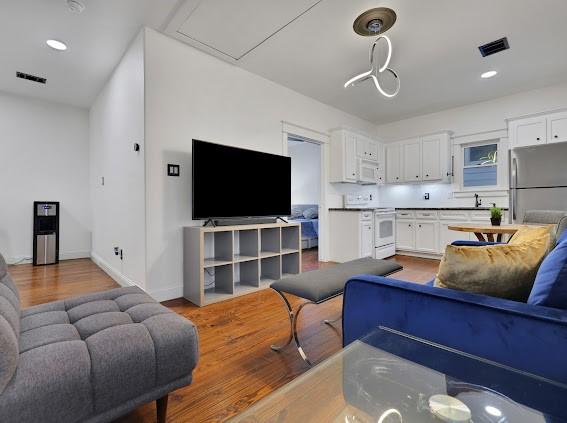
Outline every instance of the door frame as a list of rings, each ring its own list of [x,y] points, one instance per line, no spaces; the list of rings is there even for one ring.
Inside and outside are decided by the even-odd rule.
[[[283,121],[282,122],[282,155],[289,156],[288,149],[288,139],[290,136],[320,145],[320,176],[321,183],[320,190],[319,213],[318,260],[324,262],[329,260],[329,214],[327,206],[328,190],[328,173],[330,154],[329,150],[330,146],[330,138],[329,134],[321,132]]]

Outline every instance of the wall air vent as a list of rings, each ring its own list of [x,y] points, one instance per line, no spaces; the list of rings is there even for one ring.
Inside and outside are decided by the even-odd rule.
[[[47,80],[46,78],[41,77],[21,72],[16,72],[16,77],[19,78],[35,82],[42,84],[46,84]]]
[[[485,57],[509,49],[509,44],[506,36],[500,39],[493,41],[478,47],[482,56]]]

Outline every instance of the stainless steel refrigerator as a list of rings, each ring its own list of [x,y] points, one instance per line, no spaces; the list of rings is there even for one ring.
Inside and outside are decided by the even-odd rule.
[[[526,210],[556,210],[567,211],[567,143],[557,143],[528,148],[510,150],[510,212],[510,222],[521,223]]]

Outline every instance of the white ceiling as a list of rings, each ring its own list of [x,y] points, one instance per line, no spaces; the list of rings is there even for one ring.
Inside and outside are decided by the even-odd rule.
[[[124,53],[128,45],[143,25],[159,29],[167,20],[178,0],[81,0],[87,7],[81,15],[69,12],[65,0],[0,0],[0,90],[13,93],[84,107],[90,106]],[[14,77],[17,70],[48,78],[46,86]],[[44,42],[51,37],[68,43],[68,51],[58,52],[47,47]]]
[[[382,123],[468,104],[557,83],[567,80],[567,57],[565,53],[567,0],[382,0],[179,0],[82,0],[88,7],[82,15],[76,15],[66,9],[65,0],[0,0],[0,90],[14,92],[82,106],[89,106],[141,25],[152,27],[246,69],[320,101],[373,122]],[[370,82],[344,90],[343,83],[354,75],[368,69],[368,49],[373,39],[357,36],[352,30],[352,21],[364,10],[379,6],[392,7],[398,14],[397,24],[387,33],[393,41],[394,50],[391,65],[399,74],[402,82],[401,93],[391,100],[380,96]],[[477,46],[504,36],[508,37],[512,49],[487,58],[480,57]],[[48,84],[44,87],[14,78],[17,70],[48,77]],[[43,44],[47,38],[59,38],[69,43],[69,51],[62,53],[50,50]],[[499,70],[498,77],[482,81],[479,74],[490,69]]]

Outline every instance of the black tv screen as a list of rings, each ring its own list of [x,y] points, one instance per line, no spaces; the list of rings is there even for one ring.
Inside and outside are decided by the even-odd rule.
[[[197,140],[193,140],[192,151],[192,211],[193,219],[280,216],[287,216],[291,214],[291,158],[288,157],[221,145]]]

